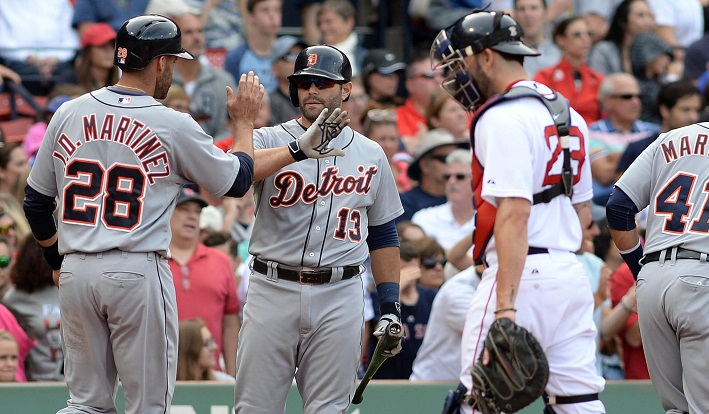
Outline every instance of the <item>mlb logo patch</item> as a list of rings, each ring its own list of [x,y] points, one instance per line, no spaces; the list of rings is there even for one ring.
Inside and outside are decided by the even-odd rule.
[[[131,98],[129,97],[119,97],[118,99],[118,103],[121,104],[130,104]]]

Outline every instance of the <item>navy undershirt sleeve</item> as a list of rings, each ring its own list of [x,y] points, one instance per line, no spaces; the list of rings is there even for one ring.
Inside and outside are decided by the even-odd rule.
[[[234,197],[243,197],[252,185],[254,174],[254,160],[247,154],[243,152],[236,152],[232,154],[240,159],[240,168],[236,178],[230,189],[226,192],[225,196]]]
[[[369,251],[371,251],[387,247],[399,247],[399,241],[398,234],[396,230],[395,221],[393,220],[378,226],[368,226],[369,234],[367,240]]]

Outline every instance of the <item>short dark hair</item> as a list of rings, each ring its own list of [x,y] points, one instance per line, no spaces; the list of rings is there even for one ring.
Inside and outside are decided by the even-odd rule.
[[[681,99],[687,96],[691,96],[696,95],[701,97],[701,94],[699,90],[692,81],[685,79],[664,84],[661,88],[658,94],[658,106],[664,106],[669,109],[672,109],[677,103]]]
[[[552,39],[556,45],[556,38],[559,36],[565,36],[568,28],[571,24],[579,20],[584,20],[583,16],[575,15],[564,19],[554,26],[552,33]]]
[[[548,8],[547,7],[547,5],[546,0],[540,0],[542,4],[544,9]],[[514,0],[513,3],[513,8],[516,8],[518,1],[519,0]]]
[[[246,9],[249,13],[253,13],[256,6],[259,3],[266,1],[267,0],[247,0],[246,5]],[[282,0],[281,0],[281,4],[282,2]]]
[[[410,58],[406,62],[406,68],[405,70],[406,74],[406,78],[410,78],[413,74],[412,65],[423,61],[428,61],[430,64],[430,47],[426,49],[419,47],[414,50]]]

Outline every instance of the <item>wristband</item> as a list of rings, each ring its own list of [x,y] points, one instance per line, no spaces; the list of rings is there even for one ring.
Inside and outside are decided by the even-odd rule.
[[[380,312],[382,316],[390,314],[396,315],[400,321],[401,317],[400,302],[386,302],[380,303]]]
[[[45,259],[53,270],[60,270],[64,256],[58,253],[58,240],[50,246],[46,247],[42,247]]]
[[[394,282],[384,282],[376,285],[380,305],[386,302],[399,302],[400,287],[398,283]]]
[[[639,240],[637,245],[631,249],[624,251],[619,251],[623,259],[627,264],[632,273],[635,280],[637,280],[638,275],[642,267],[640,261],[643,257],[643,249]]]
[[[300,161],[304,160],[308,158],[304,151],[300,148],[300,145],[298,140],[292,140],[288,145],[289,150],[291,154],[295,161]]]

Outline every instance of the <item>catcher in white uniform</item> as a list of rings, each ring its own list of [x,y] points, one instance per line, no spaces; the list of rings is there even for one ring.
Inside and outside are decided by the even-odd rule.
[[[598,397],[605,380],[596,374],[592,291],[582,266],[574,254],[582,242],[581,224],[590,223],[591,178],[588,157],[587,126],[565,99],[544,85],[529,81],[522,64],[525,56],[537,56],[537,52],[520,42],[522,31],[514,19],[501,12],[475,11],[440,32],[432,47],[432,60],[445,69],[443,88],[468,110],[476,110],[471,130],[471,145],[474,151],[473,170],[474,198],[477,212],[474,257],[485,269],[468,313],[462,341],[460,407],[448,407],[448,412],[471,412],[475,394],[471,370],[483,351],[483,344],[491,324],[497,319],[507,318],[531,332],[541,345],[548,361],[550,375],[545,390],[545,413],[604,413],[605,409]]]

